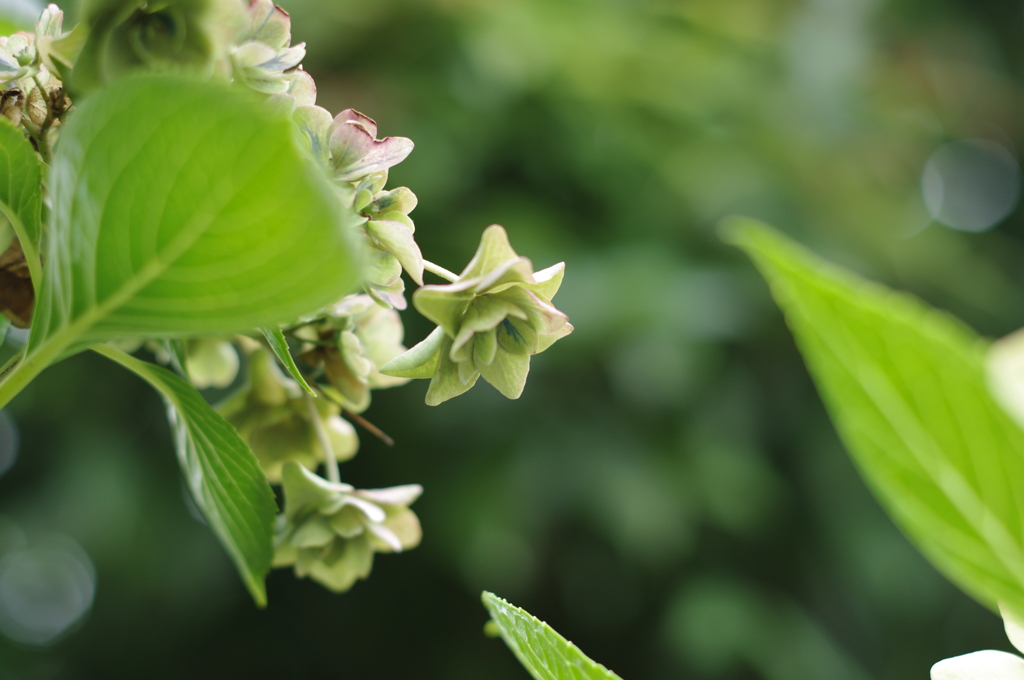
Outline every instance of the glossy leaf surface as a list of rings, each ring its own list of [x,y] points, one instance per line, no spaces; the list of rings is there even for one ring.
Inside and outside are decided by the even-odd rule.
[[[930,308],[917,299],[865,281],[824,262],[766,226],[750,221],[735,221],[726,228],[727,239],[747,251],[770,284],[841,437],[873,491],[898,524],[939,569],[963,589],[991,607],[1002,601],[1016,611],[1024,611],[1024,433],[993,400],[986,385],[984,359],[986,343],[953,316]]]
[[[167,369],[137,359],[105,345],[95,349],[134,372],[159,391],[166,404],[182,472],[194,502],[234,562],[244,583],[259,606],[266,605],[265,577],[270,568],[273,552],[273,525],[277,508],[273,492],[255,457],[232,426],[223,419],[188,382]]]
[[[483,592],[482,599],[503,639],[519,660],[536,680],[621,680],[619,676],[587,657],[580,649],[560,635],[546,623],[491,593]]]
[[[275,116],[250,97],[219,84],[166,75],[127,77],[85,99],[63,131],[50,175],[54,204],[44,284],[37,304],[29,346],[30,353],[48,343],[76,347],[125,336],[168,337],[247,330],[289,320],[335,301],[352,290],[358,276],[348,237],[352,216],[344,211],[319,170],[303,158],[295,143],[296,134],[289,120]]]

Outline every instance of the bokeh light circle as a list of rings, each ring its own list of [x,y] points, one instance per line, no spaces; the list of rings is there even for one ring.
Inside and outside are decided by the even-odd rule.
[[[92,604],[95,588],[95,571],[86,553],[72,539],[52,534],[46,541],[33,541],[33,545],[7,554],[0,560],[0,632],[9,639],[23,644],[45,646],[57,640],[87,613]]]
[[[936,149],[925,163],[921,181],[923,197],[928,211],[933,219],[953,229],[970,232],[980,232],[992,228],[1010,214],[1016,206],[1020,195],[1020,167],[1013,155],[1003,146],[993,141],[981,139],[968,139],[946,143]]]

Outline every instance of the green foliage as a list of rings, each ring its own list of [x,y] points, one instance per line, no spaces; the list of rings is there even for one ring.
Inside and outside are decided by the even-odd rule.
[[[263,333],[271,349],[291,376],[306,392],[315,397],[317,395],[307,383],[299,370],[289,350],[286,338],[278,326],[268,326],[263,329]]]
[[[334,301],[352,289],[357,277],[342,211],[318,171],[300,156],[289,122],[259,110],[249,98],[219,85],[180,77],[150,75],[125,78],[82,104],[65,130],[51,171],[54,206],[45,280],[34,317],[28,352],[39,352],[45,345],[80,346],[124,336],[172,336],[244,330],[288,320]]]
[[[1024,608],[1024,433],[993,400],[986,386],[983,356],[986,344],[959,321],[907,295],[894,293],[828,265],[768,227],[752,221],[732,221],[725,229],[727,239],[747,251],[769,282],[839,432],[872,489],[896,521],[943,573],[990,608],[1001,602],[1020,612]]]
[[[233,427],[211,408],[198,392],[180,377],[165,369],[133,358],[113,348],[99,346],[96,351],[120,363],[144,379],[161,394],[167,405],[182,471],[194,502],[234,562],[244,582],[258,605],[266,605],[265,577],[271,566],[273,528],[276,506],[273,493],[256,459]]]
[[[7,119],[0,117],[0,213],[6,217],[22,245],[34,279],[38,280],[39,271],[38,248],[42,236],[41,221],[41,208],[42,204],[41,183],[42,174],[39,160],[32,146],[21,131],[13,126]],[[12,234],[0,232],[0,246],[4,251],[10,243]]]
[[[587,657],[580,649],[560,635],[546,623],[537,619],[527,612],[488,592],[483,592],[482,600],[498,629],[503,639],[519,660],[536,680],[619,680],[619,676]]]

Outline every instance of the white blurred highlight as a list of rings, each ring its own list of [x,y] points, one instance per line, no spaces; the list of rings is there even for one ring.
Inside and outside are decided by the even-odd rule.
[[[75,541],[63,535],[52,534],[29,541],[31,545],[6,553],[0,560],[0,632],[10,640],[27,645],[44,646],[56,641],[86,614],[92,605],[95,588],[95,571],[87,554]]]
[[[1001,407],[1024,429],[1024,329],[1021,329],[995,342],[990,348],[986,362],[988,388]]]
[[[1020,193],[1020,167],[1013,155],[1003,146],[993,141],[981,139],[969,139],[946,143],[936,149],[926,162],[921,181],[924,202],[933,219],[953,229],[970,232],[980,232],[992,228],[1011,213],[1017,205]]]

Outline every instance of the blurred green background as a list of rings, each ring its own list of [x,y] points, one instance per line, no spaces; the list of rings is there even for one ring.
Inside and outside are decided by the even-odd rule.
[[[211,533],[189,513],[159,398],[138,380],[98,357],[83,354],[49,370],[11,405],[0,440],[0,554],[29,546],[75,556],[78,580],[54,597],[54,611],[23,614],[59,621],[92,606],[72,628],[44,646],[0,638],[0,679],[326,678],[525,679],[526,674],[500,642],[483,637],[479,592],[486,588],[530,610],[626,679],[838,680],[926,678],[933,661],[982,648],[1010,649],[998,620],[939,577],[888,521],[844,454],[767,289],[745,259],[715,238],[718,219],[736,212],[768,220],[831,259],[952,311],[993,337],[1024,325],[1024,239],[1016,150],[1024,141],[1024,4],[1002,0],[430,0],[291,0],[295,42],[306,41],[321,104],[334,112],[352,106],[376,119],[382,134],[409,136],[418,147],[390,177],[418,193],[417,238],[428,258],[458,272],[470,257],[485,225],[504,224],[515,248],[542,267],[565,259],[568,275],[556,301],[578,330],[537,359],[523,398],[507,402],[487,385],[434,409],[422,405],[426,382],[376,394],[367,417],[398,440],[390,450],[364,432],[361,454],[341,469],[345,480],[363,488],[418,482],[427,490],[415,507],[425,528],[425,543],[410,554],[378,557],[372,577],[340,597],[282,570],[269,578],[270,608],[256,610]],[[408,345],[430,331],[422,318],[406,313]],[[0,620],[0,628],[19,638],[17,622]],[[1,1],[11,17],[26,2]]]

